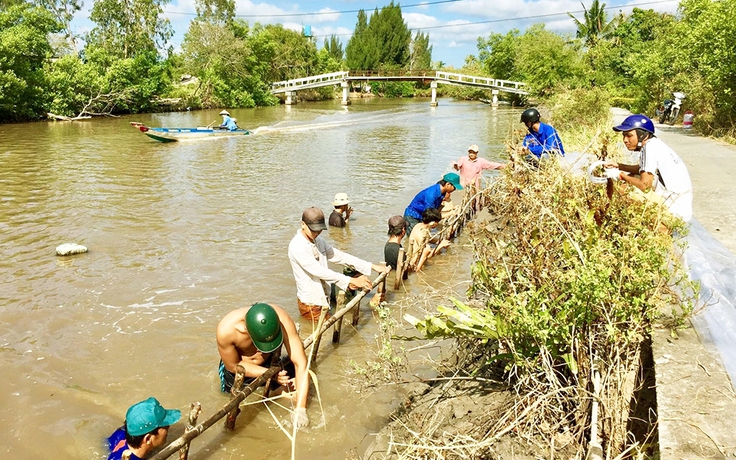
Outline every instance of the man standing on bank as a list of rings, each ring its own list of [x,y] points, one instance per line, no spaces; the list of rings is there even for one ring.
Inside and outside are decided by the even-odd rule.
[[[390,269],[382,264],[373,264],[334,248],[320,236],[321,232],[327,229],[323,212],[314,206],[303,211],[300,228],[289,244],[288,254],[296,283],[298,307],[301,315],[312,320],[318,320],[323,307],[329,307],[328,296],[333,283],[343,290],[372,289],[372,283],[368,277],[372,270],[379,273],[386,272]],[[351,278],[328,268],[328,261],[336,264],[353,266],[362,275]]]
[[[456,173],[446,173],[439,182],[419,192],[413,199],[409,205],[405,210],[403,217],[407,224],[406,231],[406,235],[411,235],[411,232],[415,225],[421,222],[424,211],[428,209],[440,209],[446,193],[451,193],[456,190],[464,189],[460,182],[460,176]]]
[[[265,373],[272,364],[273,353],[284,344],[291,362],[277,376],[276,380],[281,386],[276,392],[296,391],[295,403],[296,407],[292,415],[292,420],[297,428],[307,427],[309,421],[306,411],[307,398],[309,387],[309,379],[306,354],[294,322],[285,310],[278,306],[262,303],[257,303],[249,307],[233,310],[220,320],[216,332],[218,350],[221,358],[218,371],[221,381],[221,390],[228,393],[233,385],[237,365],[241,365],[245,369],[246,385]]]
[[[661,140],[655,136],[655,128],[653,122],[646,116],[638,114],[629,116],[619,125],[613,127],[614,131],[622,133],[624,144],[628,150],[640,152],[639,164],[635,165],[620,164],[615,162],[607,162],[605,166],[619,169],[623,172],[618,175],[620,179],[636,187],[643,192],[652,191],[660,197],[671,213],[678,216],[688,223],[692,217],[692,204],[693,198],[692,185],[688,170],[681,158]]]
[[[526,160],[538,160],[548,158],[556,154],[562,156],[566,155],[560,138],[556,130],[551,126],[540,122],[540,114],[536,108],[529,108],[522,113],[521,117],[521,121],[527,127],[528,132],[523,141],[523,145],[530,153]]]

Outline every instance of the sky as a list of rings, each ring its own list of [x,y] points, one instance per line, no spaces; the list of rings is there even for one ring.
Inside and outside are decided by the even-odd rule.
[[[467,55],[477,55],[477,37],[488,37],[490,33],[505,33],[514,28],[522,31],[532,24],[544,22],[549,31],[574,34],[575,26],[567,11],[582,19],[584,6],[576,0],[407,0],[395,3],[401,6],[404,19],[414,36],[417,30],[429,34],[433,61],[439,61],[457,68],[462,67]],[[312,35],[316,37],[319,49],[323,46],[324,39],[335,33],[346,47],[356,23],[358,10],[363,9],[370,15],[376,7],[380,8],[389,4],[390,0],[375,1],[365,0],[344,0],[338,1],[312,0],[256,2],[248,0],[236,0],[236,17],[251,23],[273,24],[280,23],[286,28],[301,31],[304,26],[310,26]],[[195,15],[195,0],[172,0],[164,7],[165,15],[170,21],[176,33],[171,44],[178,50],[191,20]],[[620,11],[630,13],[634,6],[661,12],[676,12],[678,0],[611,0],[604,2],[609,18]],[[95,25],[87,19],[94,0],[84,0],[84,5],[74,23],[76,33],[83,34]],[[588,7],[593,0],[585,0]]]

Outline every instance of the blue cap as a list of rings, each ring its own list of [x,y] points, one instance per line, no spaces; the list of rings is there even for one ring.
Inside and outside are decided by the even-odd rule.
[[[140,436],[149,433],[155,429],[171,425],[180,420],[181,416],[180,410],[170,410],[164,409],[157,399],[151,397],[135,404],[129,408],[126,414],[126,432],[132,436]]]
[[[448,173],[443,176],[443,180],[450,183],[458,190],[462,190],[464,188],[463,187],[460,183],[460,178],[458,174],[454,173]]]
[[[631,115],[625,118],[621,124],[613,127],[613,130],[617,132],[627,132],[636,129],[642,129],[653,134],[655,133],[655,128],[653,122],[647,116],[640,114],[634,114],[636,115]]]

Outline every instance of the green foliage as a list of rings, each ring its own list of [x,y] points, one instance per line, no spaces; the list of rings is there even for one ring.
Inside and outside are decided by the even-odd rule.
[[[148,53],[157,51],[164,48],[173,33],[169,20],[163,17],[163,6],[167,4],[170,0],[96,0],[90,14],[90,19],[97,24],[90,32],[86,39],[88,47],[103,49],[113,57],[122,58],[134,57],[137,53]]]
[[[36,118],[45,112],[45,106],[50,97],[48,93],[44,65],[51,55],[51,47],[47,35],[58,31],[60,27],[49,12],[41,8],[28,5],[17,5],[0,12],[0,121],[17,121]]]
[[[584,15],[582,20],[578,19],[570,13],[568,13],[575,23],[577,28],[577,38],[583,39],[587,46],[595,46],[600,38],[606,38],[611,36],[622,16],[616,16],[610,21],[607,20],[607,16],[605,11],[606,3],[601,4],[598,0],[593,0],[589,10],[583,3]]]
[[[339,63],[342,62],[345,52],[344,54],[343,46],[335,34],[334,34],[329,37],[329,41],[326,37],[325,39],[323,48],[329,55],[333,60]]]
[[[411,43],[411,56],[409,70],[426,70],[431,69],[432,58],[432,47],[429,43],[429,35],[418,31]]]
[[[488,74],[496,78],[526,82],[536,95],[550,95],[555,89],[578,85],[582,79],[583,71],[578,50],[561,36],[546,30],[543,24],[536,24],[520,35],[518,30],[513,30],[504,35],[492,33],[487,40],[478,38],[479,59]]]
[[[411,97],[415,95],[416,82],[370,82],[371,90],[374,94],[379,94],[382,96],[391,98],[402,97]]]
[[[359,11],[355,29],[346,49],[347,65],[352,70],[368,70],[377,69],[381,66],[404,68],[408,66],[410,59],[411,32],[403,19],[400,6],[394,4],[393,0],[390,4],[380,9],[376,8],[369,21],[363,9]]]

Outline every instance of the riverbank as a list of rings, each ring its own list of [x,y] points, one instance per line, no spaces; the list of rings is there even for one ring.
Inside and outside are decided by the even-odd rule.
[[[403,451],[405,458],[412,458],[413,453],[441,452],[449,458],[476,458],[480,450],[484,458],[573,458],[579,440],[572,439],[569,433],[559,432],[547,437],[519,437],[515,420],[507,420],[506,437],[493,439],[481,428],[503,422],[499,417],[510,403],[513,394],[499,381],[479,379],[454,379],[448,376],[446,380],[429,385],[422,383],[413,384],[406,388],[406,402],[396,414],[396,420],[378,434],[376,441],[362,458],[367,458],[379,452]],[[722,458],[733,455],[734,438],[729,429],[736,415],[736,407],[731,382],[716,351],[690,326],[673,336],[668,328],[658,327],[652,332],[654,369],[657,380],[645,384],[645,388],[656,388],[656,404],[649,405],[641,415],[658,424],[658,438],[644,440],[649,454],[663,459]],[[733,252],[734,234],[732,227],[725,231],[722,223],[734,218],[733,212],[722,200],[731,196],[733,185],[729,179],[736,168],[736,148],[716,141],[695,136],[679,127],[658,127],[658,135],[678,152],[687,164],[692,178],[695,196],[694,210],[696,219]],[[623,111],[615,111],[614,116],[620,119],[627,114]],[[472,449],[463,451],[462,444],[471,445]],[[447,368],[463,369],[455,363]],[[659,452],[651,450],[658,444]]]

